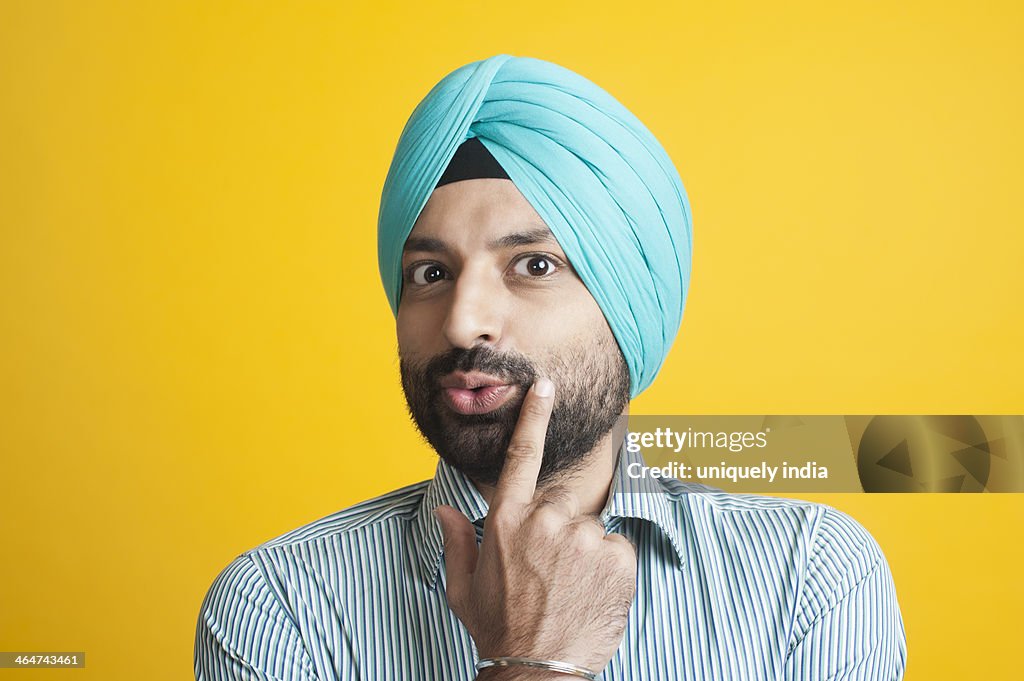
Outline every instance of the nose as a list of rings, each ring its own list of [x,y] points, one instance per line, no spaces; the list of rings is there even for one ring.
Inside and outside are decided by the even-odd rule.
[[[494,282],[487,272],[466,268],[457,278],[452,290],[443,331],[446,338],[453,347],[468,349],[483,344],[497,345],[501,339],[504,320],[504,298],[500,283]]]

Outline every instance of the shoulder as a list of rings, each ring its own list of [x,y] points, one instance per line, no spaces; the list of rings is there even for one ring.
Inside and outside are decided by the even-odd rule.
[[[234,559],[216,578],[206,594],[200,609],[195,636],[194,657],[195,678],[199,680],[246,677],[256,670],[273,670],[276,678],[295,680],[313,678],[312,664],[306,652],[294,618],[282,605],[260,569],[249,556],[244,554]]]
[[[413,484],[361,502],[271,539],[253,549],[249,553],[301,545],[335,537],[343,538],[347,535],[356,534],[384,526],[399,525],[411,521],[419,511],[422,500],[430,483],[429,480]]]
[[[335,563],[343,557],[346,547],[362,544],[366,533],[381,533],[390,536],[401,536],[418,511],[429,481],[423,481],[359,503],[275,537],[237,556],[217,576],[209,590],[204,603],[204,612],[238,612],[251,607],[260,610],[278,612],[277,601],[285,600],[285,589],[279,574],[283,570],[305,570],[310,564],[326,560]],[[286,609],[279,609],[280,615],[285,617]]]
[[[196,643],[197,664],[219,664],[218,660],[240,656],[248,660],[261,660],[268,664],[283,664],[282,659],[305,672],[309,666],[308,656],[303,653],[303,603],[321,603],[318,585],[341,578],[340,573],[352,567],[346,559],[353,551],[380,550],[382,542],[365,540],[367,533],[393,538],[402,537],[418,512],[429,481],[424,481],[364,501],[271,539],[235,557],[215,578],[202,603]]]
[[[698,488],[685,484],[668,485],[668,493],[684,511],[694,531],[707,540],[730,544],[753,544],[762,552],[777,554],[782,563],[803,573],[810,588],[843,587],[842,582],[857,581],[884,562],[884,557],[878,544],[866,528],[850,516],[828,505],[798,499],[729,493],[706,487]]]
[[[760,538],[769,535],[780,541],[798,544],[802,547],[809,549],[819,525],[827,514],[835,509],[817,503],[796,499],[726,492],[712,487],[675,481],[666,481],[666,491],[679,508],[683,509],[693,528],[714,534],[725,532],[731,539]]]
[[[669,481],[665,489],[673,500],[690,508],[693,512],[708,519],[737,522],[763,521],[788,524],[793,527],[799,527],[807,537],[813,549],[857,553],[865,551],[880,553],[877,544],[865,528],[848,515],[828,505],[799,499],[748,494],[731,493],[705,486]]]
[[[698,522],[706,524],[705,536],[713,536],[723,551],[735,554],[756,556],[759,565],[774,574],[788,575],[794,588],[797,632],[806,631],[817,621],[833,612],[843,603],[858,603],[860,608],[884,609],[898,618],[891,572],[879,544],[865,527],[849,515],[828,505],[793,499],[713,492],[687,495],[688,504]]]
[[[787,624],[787,678],[834,678],[844,669],[852,678],[899,678],[905,666],[906,642],[892,574],[878,542],[860,522],[832,506],[801,500],[732,493],[686,485],[669,485],[670,492],[692,535],[689,541],[697,563],[721,571],[737,593],[765,592],[778,599]],[[756,591],[744,588],[748,583],[756,584]],[[821,650],[831,651],[823,658]]]
[[[877,587],[892,590],[892,579],[888,564],[879,545],[872,535],[858,522],[848,515],[825,505],[814,534],[805,575],[805,581],[802,595],[804,612],[816,616],[826,613],[855,591],[869,590]]]

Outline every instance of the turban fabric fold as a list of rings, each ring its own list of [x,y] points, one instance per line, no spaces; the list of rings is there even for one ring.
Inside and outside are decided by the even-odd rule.
[[[664,149],[644,125],[612,96],[577,73],[543,60],[500,55],[458,68],[438,83],[414,110],[401,135],[382,193],[378,224],[378,255],[380,275],[392,310],[397,315],[402,283],[401,260],[403,246],[426,202],[459,146],[474,136],[487,148],[521,193],[543,219],[604,314],[629,367],[632,397],[651,384],[678,333],[690,276],[692,237],[690,208],[680,177]]]

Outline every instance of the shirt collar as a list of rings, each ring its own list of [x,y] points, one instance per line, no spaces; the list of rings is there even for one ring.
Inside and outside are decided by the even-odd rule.
[[[442,459],[438,463],[434,477],[428,486],[414,520],[413,549],[417,557],[422,576],[432,589],[435,586],[443,553],[443,536],[439,522],[432,511],[440,505],[449,505],[463,513],[473,524],[487,516],[488,504],[469,478]]]
[[[637,518],[651,523],[658,527],[672,545],[682,568],[686,563],[685,548],[681,527],[681,514],[676,507],[678,492],[673,493],[660,479],[631,476],[645,466],[642,456],[624,446],[620,451],[607,502],[601,514],[601,520],[605,523],[614,518]],[[473,523],[483,520],[488,514],[488,503],[467,477],[444,460],[440,460],[434,477],[428,486],[415,518],[414,549],[422,576],[432,589],[436,584],[443,552],[443,537],[439,523],[432,512],[438,505],[449,505],[460,511]]]

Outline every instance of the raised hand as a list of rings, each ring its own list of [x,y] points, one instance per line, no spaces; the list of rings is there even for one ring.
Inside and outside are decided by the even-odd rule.
[[[473,638],[481,658],[508,656],[569,662],[597,672],[605,668],[621,641],[636,583],[636,554],[630,542],[620,534],[607,534],[596,517],[580,514],[578,498],[568,489],[556,486],[538,492],[536,487],[553,400],[554,386],[542,377],[527,393],[485,524],[483,541],[478,550],[473,527],[464,514],[446,505],[435,510],[444,531],[448,603]],[[494,678],[545,678],[537,673],[512,669],[495,671]]]

